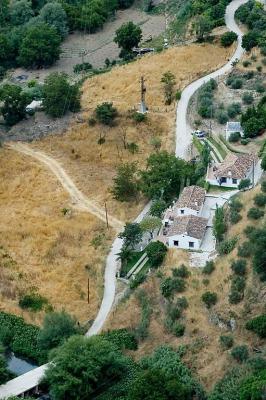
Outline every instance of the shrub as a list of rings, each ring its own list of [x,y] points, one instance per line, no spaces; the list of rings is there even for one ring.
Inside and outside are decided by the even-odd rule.
[[[147,115],[142,113],[136,112],[135,111],[132,115],[132,119],[137,123],[145,122],[147,119]]]
[[[232,82],[230,86],[231,86],[232,89],[241,89],[243,85],[243,80],[240,78],[235,78]]]
[[[266,314],[264,314],[259,316],[258,316],[250,320],[246,323],[246,328],[254,332],[261,338],[266,338]]]
[[[257,84],[255,88],[256,92],[259,93],[264,93],[265,89],[263,85],[261,84]]]
[[[181,99],[182,93],[180,90],[178,90],[175,95],[176,100],[179,101]]]
[[[228,116],[226,112],[222,110],[220,110],[216,113],[216,117],[219,123],[221,124],[225,124],[229,120]]]
[[[238,292],[235,290],[231,290],[230,294],[229,295],[229,303],[232,304],[237,304],[242,301],[243,297],[243,293]]]
[[[130,285],[129,285],[132,290],[136,288],[142,283],[144,282],[146,278],[146,274],[142,273],[139,273],[134,277],[135,278],[130,280]]]
[[[232,104],[228,106],[227,111],[227,113],[230,118],[234,118],[237,115],[241,113],[241,104],[239,103],[232,103]]]
[[[231,288],[239,292],[243,292],[245,288],[246,284],[245,279],[243,276],[233,276],[231,284]]]
[[[251,180],[249,179],[242,179],[239,184],[238,187],[239,190],[243,190],[248,189],[251,185]]]
[[[208,275],[212,273],[215,269],[215,266],[214,261],[207,261],[203,269],[202,268],[202,273],[204,274],[208,274]]]
[[[240,142],[242,145],[248,145],[246,144],[250,143],[250,139],[248,138],[242,138]]]
[[[92,65],[90,63],[86,62],[80,64],[76,64],[73,68],[74,73],[78,74],[79,73],[83,72],[87,72],[91,70],[92,69]]]
[[[221,254],[222,255],[231,253],[232,251],[235,247],[237,243],[237,237],[235,237],[225,240],[219,245],[218,250],[219,254]]]
[[[261,184],[261,189],[263,193],[266,193],[266,180],[264,180]]]
[[[184,325],[179,323],[180,322],[174,322],[173,327],[172,325],[172,330],[173,334],[177,337],[179,337],[183,336],[185,331],[185,327]]]
[[[221,43],[223,47],[228,47],[232,45],[237,39],[237,34],[235,32],[231,31],[229,32],[225,32],[221,37]]]
[[[172,273],[174,277],[187,278],[190,274],[189,270],[188,269],[185,265],[182,264],[180,267],[176,268],[173,269]]]
[[[105,125],[112,125],[115,118],[117,117],[118,113],[116,108],[114,106],[113,108],[113,103],[112,103],[105,102],[100,105],[98,105],[95,111],[96,113],[96,117],[98,121]]]
[[[144,289],[139,289],[136,294],[137,299],[140,304],[141,308],[141,319],[138,326],[136,327],[135,334],[137,339],[141,340],[145,339],[148,335],[148,329],[149,327],[152,310],[148,296]]]
[[[241,363],[247,360],[249,355],[248,352],[248,348],[246,345],[242,345],[240,346],[236,346],[232,349],[231,354],[233,358],[237,361]]]
[[[266,58],[263,58],[261,61],[264,66],[266,65]]]
[[[263,217],[264,215],[264,211],[261,210],[257,208],[251,207],[253,208],[250,208],[247,214],[247,216],[250,220],[251,219],[257,220]]]
[[[183,297],[179,297],[176,301],[176,306],[180,308],[182,310],[187,308],[188,306],[188,302],[186,298],[187,297],[181,296]]]
[[[48,305],[48,300],[44,297],[37,293],[31,293],[23,296],[19,301],[19,306],[23,309],[29,309],[34,312],[42,310],[45,305]]]
[[[262,71],[262,66],[260,65],[256,67],[257,71],[260,72]]]
[[[249,105],[253,103],[254,102],[254,98],[252,94],[248,92],[245,92],[242,97],[243,103]]]
[[[204,302],[208,309],[209,308],[210,308],[217,303],[218,298],[216,293],[210,292],[205,292],[202,296],[201,298],[203,302]]]
[[[249,80],[253,78],[254,76],[254,71],[248,71],[244,76],[245,79]]]
[[[138,344],[135,337],[133,333],[128,330],[128,329],[123,328],[121,329],[117,329],[105,332],[100,335],[104,337],[104,338],[116,345],[119,349],[124,350],[126,349],[131,350],[137,350],[138,346]]]
[[[221,335],[219,339],[221,345],[224,350],[230,349],[233,345],[234,341],[233,337],[230,335]]]
[[[170,298],[173,294],[175,292],[183,292],[185,289],[185,282],[183,279],[179,278],[175,278],[167,277],[162,281],[160,285],[160,289],[162,294],[165,298]]]
[[[247,264],[246,260],[240,259],[237,260],[232,262],[231,267],[232,270],[235,274],[240,275],[244,275],[246,274],[246,270]]]
[[[173,321],[181,317],[181,309],[177,306],[179,305],[175,304],[169,303],[167,309],[167,315],[168,319]]]
[[[233,211],[240,212],[242,210],[243,206],[242,202],[237,198],[233,199],[229,204],[230,210],[235,210]]]
[[[235,224],[239,222],[242,218],[242,217],[239,212],[233,209],[231,209],[230,212],[230,222],[233,224]]]
[[[238,256],[243,257],[249,257],[251,254],[251,243],[247,241],[245,242],[241,245],[238,248]]]
[[[262,193],[260,193],[255,196],[254,201],[255,205],[259,207],[264,207],[266,204],[266,195]]]
[[[163,213],[165,210],[167,206],[166,202],[163,200],[158,200],[154,201],[150,209],[150,213],[151,215],[156,217],[161,218]]]
[[[96,119],[92,117],[91,116],[88,120],[89,127],[90,126],[95,126],[96,123]]]
[[[241,136],[239,132],[234,132],[230,134],[228,141],[231,142],[238,142]]]
[[[154,242],[152,242],[147,246],[145,250],[149,259],[150,262],[153,268],[156,268],[160,266],[163,262],[167,252],[167,248],[162,242],[158,241]]]
[[[134,142],[129,142],[131,143],[127,143],[127,147],[128,151],[132,154],[135,154],[139,152],[139,146]]]
[[[246,60],[244,61],[243,61],[242,65],[246,68],[251,65],[251,62],[247,60]]]
[[[255,227],[253,226],[249,226],[248,224],[244,230],[245,235],[249,238],[251,238],[254,232],[255,232]]]

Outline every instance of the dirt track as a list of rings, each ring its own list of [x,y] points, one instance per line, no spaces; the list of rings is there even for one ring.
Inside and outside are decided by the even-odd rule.
[[[9,144],[9,148],[10,148],[23,154],[33,157],[42,163],[49,167],[52,172],[57,178],[60,182],[64,188],[69,194],[72,200],[72,203],[75,208],[81,211],[88,212],[94,215],[100,219],[105,222],[106,218],[105,210],[100,208],[90,200],[77,188],[75,184],[58,162],[44,153],[39,151],[33,150],[27,145],[19,143]],[[124,225],[124,224],[115,218],[108,216],[109,225],[118,231],[121,231]]]

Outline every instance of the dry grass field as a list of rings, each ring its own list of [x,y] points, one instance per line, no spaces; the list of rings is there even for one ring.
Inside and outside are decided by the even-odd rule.
[[[84,112],[84,123],[74,123],[66,134],[47,138],[34,144],[36,148],[41,149],[52,155],[61,163],[80,189],[101,207],[107,202],[109,212],[123,222],[134,218],[143,207],[144,201],[140,199],[129,207],[113,200],[109,191],[117,166],[123,162],[137,161],[140,167],[145,165],[145,160],[154,149],[151,143],[154,137],[161,140],[163,149],[170,151],[174,149],[175,115],[175,103],[168,107],[164,105],[164,95],[161,82],[162,73],[170,71],[176,76],[176,89],[182,89],[190,82],[225,63],[232,51],[213,45],[193,45],[181,48],[172,48],[160,54],[150,55],[125,66],[114,68],[111,72],[95,77],[86,81],[83,88],[82,104]],[[104,101],[113,102],[119,113],[116,126],[109,128],[100,125],[88,126],[87,119],[92,116],[96,106]],[[149,108],[148,119],[146,123],[136,124],[129,116],[129,111],[137,107],[140,100],[140,79],[141,75],[145,76],[147,91],[147,104]],[[139,147],[139,153],[131,154],[123,145],[122,137],[125,132],[128,143],[136,143]],[[97,144],[100,136],[105,136],[106,142],[102,145]]]
[[[63,208],[71,209],[68,197],[54,176],[40,164],[29,157],[21,155],[14,151],[1,149],[0,154],[0,247],[0,309],[5,311],[23,315],[27,320],[37,323],[41,322],[42,313],[31,313],[21,310],[18,306],[18,300],[24,294],[34,290],[46,297],[51,305],[57,310],[64,309],[77,317],[80,322],[92,319],[98,310],[102,294],[102,275],[106,255],[113,232],[107,233],[104,225],[101,221],[87,213],[72,211],[71,215],[65,217],[62,212]],[[87,282],[90,277],[90,304],[87,303]],[[90,243],[96,237],[97,243]]]
[[[230,332],[214,324],[213,317],[217,316],[223,321],[228,321],[233,317],[236,321],[236,330],[230,333],[234,336],[234,344],[247,344],[251,348],[259,348],[264,342],[244,328],[245,321],[253,316],[258,315],[264,311],[266,294],[265,287],[252,272],[251,266],[249,264],[247,283],[244,300],[237,305],[229,305],[228,296],[230,285],[230,278],[231,272],[230,265],[232,261],[237,258],[237,248],[231,254],[217,258],[215,263],[216,269],[211,275],[203,275],[199,269],[191,269],[191,274],[187,281],[187,290],[179,296],[186,296],[189,306],[184,312],[184,323],[186,327],[185,335],[181,338],[177,338],[167,332],[164,326],[166,303],[159,290],[160,280],[155,272],[141,287],[147,291],[153,311],[148,338],[143,341],[137,352],[131,353],[137,358],[148,354],[160,344],[169,344],[175,346],[188,343],[189,349],[185,357],[185,361],[199,376],[204,386],[209,390],[215,383],[233,363],[228,351],[222,351],[219,341],[219,336]],[[133,293],[128,300],[120,303],[108,322],[106,328],[128,327],[133,328],[139,323],[141,310]],[[242,243],[245,239],[243,232],[244,227],[253,224],[246,218],[246,213],[253,203],[253,198],[260,188],[240,195],[245,206],[241,213],[243,218],[239,223],[231,227],[228,233],[228,237],[237,235],[239,239],[238,243]],[[170,249],[166,260],[161,270],[165,276],[171,275],[172,268],[187,263],[187,253]],[[201,295],[206,291],[216,292],[218,296],[218,303],[209,311],[201,301]],[[204,279],[208,279],[209,283],[204,283]]]
[[[23,315],[29,320],[40,324],[43,313],[36,314],[23,311],[18,307],[18,298],[34,288],[48,299],[51,305],[56,309],[64,308],[83,322],[94,317],[99,306],[102,292],[102,275],[106,255],[112,239],[116,234],[112,231],[107,234],[103,222],[88,214],[72,210],[69,198],[52,173],[31,157],[23,156],[11,150],[3,149],[0,158],[0,235],[0,244],[3,248],[1,262],[1,309]],[[109,190],[118,165],[126,161],[137,161],[143,167],[148,155],[154,151],[151,141],[155,137],[161,140],[163,149],[172,150],[174,141],[175,103],[170,107],[165,107],[163,92],[160,81],[163,73],[169,70],[176,76],[176,89],[182,89],[191,81],[224,64],[232,50],[208,44],[171,49],[160,54],[147,56],[129,65],[113,69],[110,73],[92,78],[84,83],[82,103],[84,118],[84,123],[75,122],[64,135],[48,137],[29,145],[45,152],[60,162],[80,190],[99,206],[103,208],[106,201],[109,214],[125,222],[135,217],[143,207],[145,199],[138,199],[130,205],[116,202],[112,197]],[[110,129],[97,124],[92,127],[86,122],[98,104],[105,101],[112,101],[119,111],[116,125]],[[147,90],[147,103],[150,108],[147,123],[137,124],[128,116],[128,111],[136,107],[139,101],[139,80],[141,75],[145,75]],[[135,142],[139,147],[139,153],[133,154],[123,147],[122,137],[126,132],[127,142]],[[90,276],[90,304],[87,306],[87,280]],[[106,135],[106,142],[102,145],[98,144],[99,135]],[[62,208],[68,208],[72,211],[70,216],[63,216]],[[4,268],[5,260],[10,257],[10,268]]]

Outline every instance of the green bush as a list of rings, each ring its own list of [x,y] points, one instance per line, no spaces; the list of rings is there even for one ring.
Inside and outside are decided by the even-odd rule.
[[[262,66],[260,65],[256,67],[256,68],[258,72],[262,72]]]
[[[74,73],[77,74],[81,73],[82,72],[88,72],[92,70],[92,65],[90,63],[86,62],[80,64],[76,64],[73,68]]]
[[[266,204],[266,195],[262,193],[260,193],[255,196],[254,201],[255,205],[259,207],[264,207]]]
[[[172,327],[172,331],[173,333],[176,337],[180,337],[184,335],[185,330],[185,326],[182,324],[178,322],[174,322],[173,326]]]
[[[233,337],[230,335],[221,335],[219,339],[221,345],[224,350],[226,350],[232,348],[234,341]]]
[[[219,254],[224,255],[231,253],[235,247],[237,243],[237,237],[235,237],[222,241],[218,248],[218,250]]]
[[[242,179],[239,184],[238,187],[239,190],[243,190],[247,189],[251,186],[251,182],[250,179]]]
[[[172,297],[173,293],[176,292],[183,292],[185,289],[186,285],[184,280],[180,278],[175,278],[167,277],[162,281],[160,285],[160,289],[162,294],[165,298],[169,298]]]
[[[228,141],[233,143],[238,142],[241,137],[240,133],[238,132],[234,132],[232,133],[231,133],[228,139]]]
[[[237,304],[243,300],[243,293],[238,292],[235,290],[231,290],[229,294],[229,303],[232,304]]]
[[[235,78],[232,82],[230,86],[231,86],[232,89],[241,89],[243,85],[243,80],[240,78]]]
[[[150,213],[151,215],[156,217],[161,218],[163,213],[167,207],[167,205],[165,201],[163,200],[157,200],[153,202],[150,209]]]
[[[204,274],[208,274],[208,275],[212,273],[215,269],[215,266],[214,261],[207,261],[203,269],[202,268],[202,273]]]
[[[128,350],[137,350],[138,346],[138,344],[134,335],[134,334],[127,329],[116,329],[114,330],[108,331],[101,334],[104,338],[116,345],[119,349],[123,350],[127,349]]]
[[[48,305],[48,300],[44,297],[37,293],[31,293],[23,296],[19,301],[19,306],[23,309],[28,309],[35,312],[42,310],[45,305]]]
[[[238,247],[238,256],[240,257],[244,257],[246,258],[250,256],[251,254],[252,249],[251,248],[251,243],[247,241],[246,240],[243,244]]]
[[[247,60],[246,60],[244,61],[243,61],[242,65],[246,68],[251,65],[251,62]]]
[[[223,125],[224,124],[227,122],[228,122],[229,118],[227,113],[226,112],[222,110],[218,110],[215,115],[218,122]]]
[[[254,102],[254,98],[252,94],[248,92],[245,92],[242,97],[243,103],[247,105],[249,105],[253,103]]]
[[[264,180],[261,184],[261,189],[263,193],[266,193],[266,180]]]
[[[249,355],[248,351],[248,347],[246,345],[242,345],[240,346],[236,346],[232,349],[231,354],[233,358],[237,361],[241,363],[247,360]]]
[[[262,314],[262,315],[256,317],[250,320],[246,323],[246,328],[254,332],[261,338],[266,338],[266,314]]]
[[[233,224],[235,224],[239,222],[242,218],[242,217],[239,212],[238,212],[234,210],[230,210],[230,222]]]
[[[175,267],[172,271],[172,273],[174,277],[187,278],[190,274],[189,270],[188,269],[185,265],[182,264],[180,267],[176,268]]]
[[[188,302],[186,298],[187,297],[181,296],[183,297],[179,297],[176,301],[176,306],[180,309],[182,310],[187,308],[188,306]]]
[[[147,119],[147,115],[142,113],[136,112],[135,111],[132,115],[132,119],[137,123],[145,122]]]
[[[163,262],[166,255],[168,249],[167,248],[162,242],[158,241],[154,242],[152,242],[147,246],[145,250],[146,252],[152,267],[154,268],[158,268]]]
[[[178,90],[175,95],[176,100],[179,101],[181,99],[182,93],[182,92]]]
[[[118,114],[117,110],[114,106],[113,108],[113,103],[112,103],[105,102],[100,105],[98,105],[95,111],[97,120],[101,123],[105,125],[109,125],[109,126],[113,124],[114,120],[117,116]]]
[[[137,340],[141,340],[145,339],[148,335],[148,330],[149,328],[152,311],[151,305],[150,304],[150,300],[145,290],[143,289],[138,289],[137,294],[136,292],[136,297],[141,307],[141,318],[139,323],[135,330],[135,335],[137,339]]]
[[[234,118],[237,115],[241,113],[241,104],[239,103],[233,103],[227,107],[227,113],[230,118]]]
[[[166,314],[168,319],[173,321],[181,317],[182,312],[181,310],[176,303],[169,303],[167,307],[167,309]]]
[[[201,298],[203,302],[204,302],[208,309],[209,308],[210,308],[217,303],[218,299],[217,294],[212,292],[204,292]]]
[[[250,208],[247,214],[247,216],[250,220],[251,219],[257,220],[263,217],[264,215],[264,211],[261,210],[257,208],[251,207],[253,208]]]
[[[0,340],[4,346],[8,348],[12,351],[19,356],[27,358],[34,361],[38,363],[42,363],[47,361],[47,352],[40,349],[39,345],[37,340],[40,329],[36,326],[30,324],[26,324],[22,318],[11,314],[0,312]]]
[[[142,273],[138,273],[135,277],[135,278],[130,280],[130,289],[132,289],[132,290],[136,288],[142,283],[144,282],[146,278],[146,274]]]
[[[232,279],[231,284],[231,288],[239,292],[243,292],[245,288],[246,284],[246,281],[244,277],[242,276],[233,276]]]
[[[231,265],[231,268],[234,273],[238,275],[245,275],[246,273],[247,264],[246,260],[240,259],[233,261]]]
[[[261,84],[257,84],[255,88],[256,92],[259,93],[264,93],[265,91],[265,87]]]
[[[231,31],[229,32],[225,32],[221,37],[221,43],[223,47],[228,47],[232,45],[237,39],[237,34],[235,32]]]
[[[248,145],[246,144],[250,143],[251,140],[248,138],[242,138],[240,142],[242,145]]]

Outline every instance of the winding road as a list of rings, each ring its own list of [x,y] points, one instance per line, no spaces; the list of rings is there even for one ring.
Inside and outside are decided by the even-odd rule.
[[[225,16],[227,28],[238,34],[238,43],[236,51],[228,63],[218,70],[192,83],[184,89],[177,108],[176,127],[176,148],[175,152],[176,156],[185,159],[188,157],[188,150],[192,140],[191,133],[191,129],[187,121],[187,113],[189,102],[192,96],[203,84],[228,72],[232,69],[232,63],[243,56],[244,51],[241,45],[243,35],[234,18],[235,12],[241,5],[245,4],[248,0],[233,0],[227,7]],[[86,336],[91,336],[100,332],[111,310],[115,297],[117,262],[117,254],[121,250],[122,244],[122,239],[116,238],[108,255],[106,263],[104,282],[104,294],[99,312],[91,327],[86,334]],[[35,157],[48,166],[57,177],[66,190],[68,191],[80,207],[84,210],[92,213],[102,219],[102,214],[99,209],[78,190],[72,180],[68,176],[58,162],[41,152],[34,151],[27,146],[19,144],[13,144],[9,146],[20,152]],[[22,393],[26,390],[36,386],[43,375],[46,365],[44,365],[1,386],[0,387],[0,399]],[[138,222],[145,216],[149,209],[150,205],[149,203],[135,221]],[[114,227],[121,230],[121,222],[113,219]],[[86,204],[86,210],[83,208]]]

